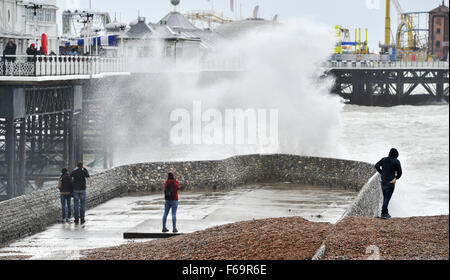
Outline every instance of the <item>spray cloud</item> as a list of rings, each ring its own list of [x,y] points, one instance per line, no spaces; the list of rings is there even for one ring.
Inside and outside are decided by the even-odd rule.
[[[113,136],[116,165],[139,162],[220,159],[239,154],[264,153],[283,153],[330,157],[339,155],[340,114],[343,105],[338,98],[328,94],[333,81],[321,77],[323,70],[320,65],[327,59],[333,48],[333,28],[319,24],[308,18],[302,18],[285,23],[264,25],[223,41],[212,51],[197,56],[191,55],[178,56],[176,62],[163,56],[158,56],[152,51],[148,52],[148,58],[139,58],[142,73],[133,75],[123,83],[109,90],[115,91],[116,98],[109,101],[107,106],[110,110],[118,112],[119,117],[114,120],[115,132]],[[229,110],[249,110],[270,112],[277,111],[277,145],[248,144],[252,123],[247,120],[245,132],[246,142],[232,145],[209,143],[182,145],[175,145],[170,141],[172,127],[178,124],[170,119],[174,111],[181,110],[190,111],[192,116],[194,102],[201,102],[203,110],[225,113]],[[222,71],[201,71],[199,60],[209,62],[214,61],[216,65],[222,65]],[[204,131],[196,132],[191,122],[191,139],[202,137],[193,133],[204,133]],[[207,127],[211,119],[204,119],[202,124]],[[160,53],[163,48],[159,46],[151,49]],[[269,117],[267,119],[268,128],[270,129]],[[266,136],[271,133],[265,129]],[[221,127],[226,127],[224,122]]]

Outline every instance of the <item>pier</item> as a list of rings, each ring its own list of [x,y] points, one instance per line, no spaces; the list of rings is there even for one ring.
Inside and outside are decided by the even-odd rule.
[[[326,65],[326,69],[327,76],[332,76],[335,80],[332,92],[339,95],[351,104],[371,106],[387,106],[421,104],[419,103],[448,101],[449,91],[449,62],[390,62],[368,61],[356,62],[358,61],[331,61]],[[423,93],[417,94],[413,94],[420,86],[423,90]]]
[[[37,189],[46,181],[51,180],[57,181],[58,171],[62,166],[73,167],[76,162],[83,161],[84,149],[83,145],[84,133],[88,120],[82,113],[91,108],[83,106],[83,102],[89,98],[87,90],[91,81],[105,77],[129,75],[122,60],[115,58],[56,56],[4,56],[0,64],[0,200],[8,199],[23,195],[26,187]],[[96,149],[102,150],[101,146]]]

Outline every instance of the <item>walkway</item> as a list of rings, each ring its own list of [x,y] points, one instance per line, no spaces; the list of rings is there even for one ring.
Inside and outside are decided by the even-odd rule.
[[[198,221],[200,225],[197,229],[190,227],[191,231],[205,229],[209,227],[247,220],[269,218],[300,216],[312,221],[329,222],[336,222],[351,203],[357,194],[353,192],[314,187],[307,187],[287,184],[272,186],[250,186],[226,192],[195,192],[181,193],[178,220],[178,227],[180,231],[185,231],[187,227],[183,229],[183,223],[191,225]],[[129,196],[114,199],[89,211],[86,217],[87,223],[83,226],[71,224],[56,224],[50,227],[45,231],[18,241],[0,250],[0,258],[18,258],[22,256],[33,259],[79,259],[81,250],[115,246],[131,242],[123,239],[123,233],[147,220],[155,220],[154,224],[147,230],[160,231],[160,222],[163,209],[163,201],[162,194],[149,194],[144,196]],[[170,214],[167,225],[171,225]],[[144,239],[134,242],[148,241]]]

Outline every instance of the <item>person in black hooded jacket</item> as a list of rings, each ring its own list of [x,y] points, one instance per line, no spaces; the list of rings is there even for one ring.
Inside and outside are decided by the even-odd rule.
[[[73,179],[73,186],[74,208],[74,216],[75,220],[74,221],[76,225],[78,225],[80,217],[82,226],[85,222],[86,197],[86,178],[89,178],[90,176],[86,168],[84,168],[83,163],[77,163],[77,167],[70,175]]]
[[[388,210],[388,206],[391,198],[395,189],[395,185],[397,181],[401,178],[402,174],[402,170],[400,161],[398,160],[399,154],[398,150],[393,148],[390,152],[388,157],[381,159],[375,166],[376,170],[381,174],[381,184],[383,195],[383,204],[381,216],[382,219],[388,219],[391,217]]]

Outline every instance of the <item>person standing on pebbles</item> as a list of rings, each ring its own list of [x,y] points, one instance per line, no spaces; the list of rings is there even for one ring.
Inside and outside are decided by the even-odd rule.
[[[383,195],[383,203],[381,217],[383,219],[390,219],[391,217],[388,210],[388,206],[394,192],[396,183],[402,176],[402,170],[400,161],[398,160],[399,154],[397,150],[393,148],[390,152],[388,157],[381,159],[375,166],[376,170],[381,174],[381,184]]]
[[[165,204],[165,208],[163,218],[163,228],[162,233],[170,232],[169,231],[166,226],[167,216],[171,208],[172,210],[172,214],[173,234],[178,232],[176,225],[176,216],[178,205],[178,190],[180,190],[180,184],[174,177],[173,173],[169,173],[168,178],[164,184]]]

